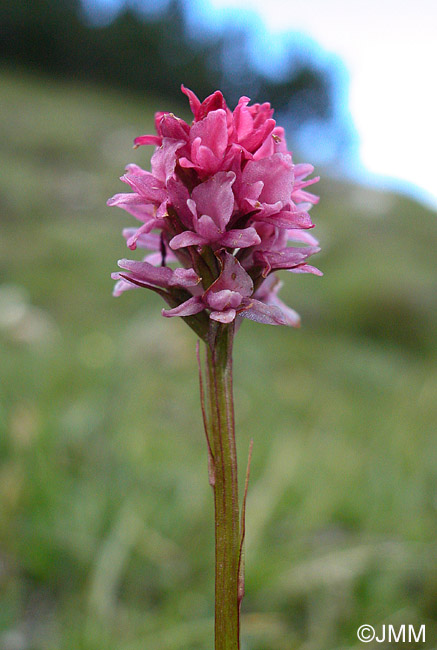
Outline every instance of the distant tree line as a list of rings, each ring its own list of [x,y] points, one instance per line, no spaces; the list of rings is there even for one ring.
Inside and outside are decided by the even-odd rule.
[[[253,67],[245,47],[248,36],[242,28],[229,28],[226,32],[207,40],[189,36],[181,0],[172,0],[162,12],[146,19],[127,4],[123,10],[109,25],[91,26],[84,21],[80,0],[0,0],[0,57],[5,62],[29,65],[54,75],[106,83],[141,93],[148,92],[173,99],[179,92],[181,82],[190,87],[202,98],[218,88],[222,88],[231,106],[240,94],[247,93],[254,100],[269,100],[275,108],[291,115],[296,126],[309,119],[330,119],[333,110],[332,91],[332,76],[323,69],[319,69],[314,62],[290,55],[288,67],[279,80],[264,76]]]

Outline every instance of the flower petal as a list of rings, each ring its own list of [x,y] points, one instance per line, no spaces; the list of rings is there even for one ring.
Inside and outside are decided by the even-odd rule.
[[[234,229],[226,232],[220,237],[219,243],[223,246],[230,248],[245,248],[257,245],[261,243],[261,239],[254,227],[249,227],[244,229]]]
[[[162,142],[162,138],[160,136],[154,135],[141,135],[143,136],[139,136],[134,139],[134,148],[145,145],[149,145],[160,146]]]
[[[300,189],[296,189],[298,190],[293,190],[291,197],[295,203],[300,204],[303,202],[308,202],[314,205],[318,203],[320,199],[318,196]]]
[[[130,278],[149,284],[152,284],[161,287],[168,288],[174,272],[168,267],[155,267],[147,262],[124,259],[118,260],[118,266],[123,269],[127,270],[131,272]]]
[[[209,314],[211,319],[222,323],[230,323],[235,319],[236,315],[236,311],[234,309],[230,309],[225,311],[213,311]]]
[[[157,148],[151,159],[151,164],[154,178],[159,179],[162,183],[166,183],[173,175],[176,164],[176,152],[187,143],[180,140],[175,140],[164,136],[161,147]]]
[[[198,234],[190,231],[186,231],[179,234],[172,238],[169,243],[170,248],[176,250],[185,247],[196,245],[201,245],[206,243],[205,238]]]
[[[253,216],[254,220],[267,222],[279,228],[294,229],[310,229],[314,226],[308,213],[304,211],[294,211],[282,210],[278,213],[273,215],[265,216],[262,212]]]
[[[308,273],[313,274],[322,277],[324,273],[317,268],[311,265],[305,264],[301,264],[297,266],[292,268],[286,269],[289,271],[295,273]]]
[[[219,172],[211,178],[195,187],[192,192],[192,198],[196,205],[198,215],[208,215],[215,223],[219,229],[223,231],[228,223],[232,215],[234,207],[234,195],[232,190],[232,186],[235,180],[235,172]]]
[[[318,247],[319,242],[313,235],[306,231],[302,230],[298,230],[290,229],[287,233],[287,239],[290,241],[300,242],[305,243],[312,246]]]
[[[242,173],[242,182],[246,185],[250,185],[261,180],[264,184],[258,199],[261,203],[274,204],[280,200],[284,206],[290,201],[294,177],[291,156],[280,153],[276,153],[271,156],[258,160],[248,161]]]
[[[196,286],[202,280],[198,276],[194,269],[176,268],[173,272],[173,274],[169,282],[169,286],[178,286],[186,288]]]
[[[205,298],[210,291],[217,292],[223,290],[230,290],[239,293],[243,298],[250,296],[253,291],[253,282],[249,275],[243,268],[235,256],[232,255],[224,250],[217,254],[222,266],[222,270],[219,277],[208,289],[205,293]]]
[[[159,251],[161,247],[161,239],[159,235],[154,233],[148,233],[140,236],[137,241],[137,247],[152,250]],[[122,232],[123,237],[127,240],[135,234],[137,230],[136,228],[125,228]]]
[[[254,297],[267,305],[276,307],[280,309],[289,326],[298,327],[300,326],[300,316],[292,309],[283,303],[277,296],[277,294],[283,283],[272,273],[266,278],[257,290]]]
[[[164,113],[159,122],[159,130],[164,138],[169,138],[176,140],[188,141],[190,127],[185,121],[171,113]]]
[[[112,279],[118,280],[114,286],[112,294],[115,297],[119,297],[123,293],[128,290],[134,289],[138,287],[122,279],[118,273],[113,273],[115,274],[111,274]]]
[[[251,298],[249,307],[239,312],[239,315],[244,318],[265,324],[278,325],[288,325],[290,324],[280,308],[272,305],[267,305],[262,302]]]
[[[206,98],[201,104],[200,107],[199,114],[197,119],[203,119],[211,112],[219,109],[226,110],[227,108],[223,95],[221,91],[217,90]]]
[[[140,221],[144,222],[154,217],[156,207],[152,204],[146,202],[143,197],[136,193],[119,193],[108,199],[107,204],[110,207],[118,207],[126,211]]]
[[[308,163],[299,163],[294,165],[294,169],[295,177],[296,181],[299,181],[304,178],[308,175],[314,172],[314,166]]]
[[[222,234],[221,230],[218,227],[212,219],[207,215],[203,215],[198,219],[195,227],[198,234],[204,239],[206,243],[212,244],[218,240]]]
[[[161,251],[154,252],[149,255],[145,256],[143,261],[145,261],[154,266],[162,266],[164,262],[169,263],[178,262],[177,258],[172,251],[167,250],[165,253],[164,260]],[[141,238],[139,238],[137,242],[138,247],[142,247],[139,243]]]
[[[192,229],[193,225],[193,216],[188,206],[187,201],[191,200],[187,188],[178,179],[170,178],[167,183],[167,187],[169,202],[174,208],[179,218],[184,226],[189,229]]]
[[[225,110],[219,109],[209,112],[205,118],[195,123],[191,128],[190,132],[191,152],[191,159],[202,172],[212,174],[218,171],[228,144],[227,122]]]
[[[198,119],[199,111],[201,105],[200,101],[193,91],[187,88],[182,84],[181,87],[182,92],[187,96],[189,100],[190,108],[195,118]]]
[[[209,308],[215,311],[223,311],[226,309],[239,307],[242,301],[242,297],[240,293],[234,291],[228,290],[222,290],[214,292],[213,291],[206,294],[206,302]]]
[[[143,170],[140,171],[144,172],[140,174],[136,172],[129,171],[122,176],[121,180],[127,184],[148,203],[159,204],[166,200],[167,196],[163,183],[152,174]]]
[[[265,270],[263,274],[265,276],[269,273],[271,269],[291,269],[303,264],[306,259],[320,250],[318,247],[310,246],[306,247],[289,247],[279,251],[269,251],[267,250],[255,252],[254,257],[255,262],[259,263],[264,266]]]
[[[127,241],[127,245],[131,250],[135,250],[137,246],[137,241],[143,234],[147,234],[155,227],[158,222],[154,218],[147,221],[138,229],[135,232]]]
[[[172,309],[168,310],[163,309],[161,314],[165,317],[183,316],[188,316],[196,314],[200,312],[205,309],[202,299],[199,295],[198,297],[193,297],[189,299],[180,305]]]

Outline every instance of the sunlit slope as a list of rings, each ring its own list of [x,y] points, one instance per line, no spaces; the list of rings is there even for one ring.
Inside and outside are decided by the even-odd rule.
[[[153,111],[163,106],[145,93],[144,103],[122,94],[5,71],[1,76],[0,193],[0,647],[45,650],[205,650],[212,646],[213,588],[211,571],[213,555],[212,500],[207,480],[206,455],[199,410],[194,352],[195,338],[182,321],[161,319],[159,298],[140,290],[112,299],[110,273],[127,250],[119,231],[134,221],[122,211],[105,207],[106,198],[124,187],[118,179],[128,161],[147,166],[149,151],[131,149],[133,136],[153,130]],[[312,212],[323,251],[317,258],[324,278],[283,273],[283,298],[303,316],[300,331],[244,323],[236,340],[235,376],[240,465],[243,469],[250,437],[254,438],[253,468],[247,514],[247,595],[243,608],[244,647],[251,650],[334,649],[355,646],[357,629],[362,623],[427,624],[427,638],[432,639],[435,598],[435,482],[436,450],[433,434],[437,417],[435,252],[437,241],[436,215],[407,198],[332,181],[322,171],[321,202]]]

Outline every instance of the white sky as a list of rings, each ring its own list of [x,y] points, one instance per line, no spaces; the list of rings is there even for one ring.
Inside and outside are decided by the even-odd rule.
[[[350,74],[350,106],[353,120],[359,134],[361,159],[368,171],[406,180],[426,190],[432,203],[437,207],[437,0],[210,0],[212,7],[235,7],[258,11],[270,32],[298,30],[312,37],[328,50],[339,55],[343,60]]]

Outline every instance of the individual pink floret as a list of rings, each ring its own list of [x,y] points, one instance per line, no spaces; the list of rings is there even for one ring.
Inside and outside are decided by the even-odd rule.
[[[173,250],[183,247],[195,245],[210,245],[215,249],[219,247],[244,248],[259,244],[261,240],[253,227],[249,227],[242,229],[226,229],[234,210],[234,195],[231,187],[235,180],[235,174],[231,172],[218,172],[213,177],[197,186],[192,191],[192,198],[187,200],[187,204],[192,215],[193,231],[186,231],[172,238],[169,244]]]

